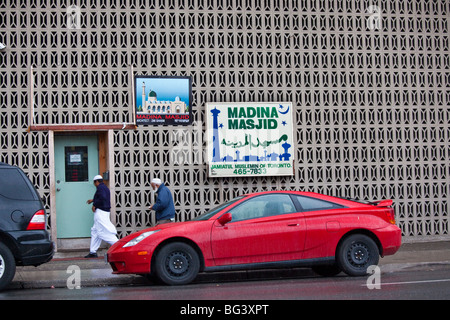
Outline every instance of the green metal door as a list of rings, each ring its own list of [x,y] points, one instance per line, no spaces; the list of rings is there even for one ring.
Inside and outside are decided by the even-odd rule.
[[[87,199],[92,199],[96,189],[93,183],[93,177],[98,174],[99,167],[98,150],[98,141],[97,136],[55,136],[55,160],[56,198],[57,238],[77,238],[90,237],[90,230],[93,224],[93,213],[91,209],[91,205],[86,204]]]

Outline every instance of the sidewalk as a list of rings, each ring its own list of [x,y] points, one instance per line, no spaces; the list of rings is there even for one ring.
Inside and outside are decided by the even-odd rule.
[[[78,253],[65,254],[57,253],[51,262],[35,267],[17,267],[16,275],[8,289],[67,288],[67,279],[74,273],[66,270],[73,265],[80,267],[81,287],[150,284],[149,280],[144,277],[136,275],[113,275],[110,267],[103,258],[91,259],[82,258],[86,253]],[[428,268],[450,268],[450,241],[404,244],[395,255],[380,259],[379,265],[382,273],[406,271]],[[313,275],[312,270],[305,268],[286,269],[208,273],[199,274],[195,282],[211,282],[256,279],[271,279],[283,277],[289,277]],[[101,252],[99,256],[105,253]]]

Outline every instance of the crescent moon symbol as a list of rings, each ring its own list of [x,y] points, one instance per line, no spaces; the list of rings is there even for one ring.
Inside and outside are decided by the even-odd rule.
[[[289,105],[287,109],[285,112],[282,112],[279,108],[278,112],[281,114],[283,114],[283,115],[288,113],[289,111],[289,107],[290,109]],[[282,108],[282,106],[280,103],[280,108]]]

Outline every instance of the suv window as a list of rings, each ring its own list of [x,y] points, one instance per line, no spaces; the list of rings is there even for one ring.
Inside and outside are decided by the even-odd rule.
[[[326,201],[305,196],[301,196],[295,195],[296,198],[300,204],[304,212],[305,211],[309,211],[322,210],[333,209],[344,208],[341,205],[327,201]]]
[[[10,199],[19,200],[35,200],[34,195],[27,183],[24,177],[20,171],[14,168],[0,168],[0,195]]]
[[[293,213],[297,211],[289,195],[287,194],[272,194],[268,195],[257,196],[246,201],[229,211],[232,215],[232,222],[244,220],[264,217],[285,214],[289,213]]]

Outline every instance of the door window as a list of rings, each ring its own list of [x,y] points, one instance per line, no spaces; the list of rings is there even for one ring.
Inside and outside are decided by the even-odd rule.
[[[232,222],[264,217],[283,214],[292,213],[296,212],[295,207],[289,195],[285,194],[272,194],[268,195],[257,196],[244,202],[231,210],[229,211],[232,215]]]
[[[84,182],[89,180],[88,161],[88,146],[65,146],[65,182],[78,182],[82,181]]]

